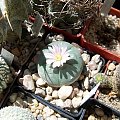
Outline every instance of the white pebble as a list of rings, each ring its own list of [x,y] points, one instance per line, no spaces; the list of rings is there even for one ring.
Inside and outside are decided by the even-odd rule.
[[[64,99],[68,98],[71,94],[73,90],[73,87],[71,86],[63,86],[58,90],[58,94],[59,98],[64,100]]]
[[[56,100],[56,105],[62,108],[64,108],[64,104],[63,100],[59,99]]]
[[[38,87],[43,86],[47,83],[41,78],[39,78],[38,80],[37,78],[36,85]]]
[[[58,91],[56,90],[55,89],[52,93],[52,98],[58,98]]]
[[[32,76],[33,80],[37,81],[40,77],[39,77],[38,73],[36,73],[32,74]]]
[[[95,55],[91,58],[91,62],[92,60],[95,61],[95,63],[98,63],[100,60],[100,56],[101,55],[97,54]]]
[[[46,93],[49,95],[51,95],[53,91],[52,87],[48,86],[46,89]]]
[[[89,89],[89,78],[87,76],[84,81],[84,85],[85,89]]]
[[[82,98],[80,97],[74,97],[72,100],[72,104],[74,108],[78,108],[80,105]]]
[[[25,89],[34,91],[35,89],[34,81],[33,80],[31,75],[26,75],[22,78],[25,79],[23,81],[23,85],[25,88]]]
[[[87,63],[88,65],[88,63],[90,60],[90,55],[86,53],[84,53],[81,55],[86,65]]]

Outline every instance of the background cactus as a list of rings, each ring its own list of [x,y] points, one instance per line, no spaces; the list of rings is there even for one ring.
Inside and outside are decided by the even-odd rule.
[[[120,71],[120,65],[117,71],[116,69],[116,71],[113,76],[108,76],[102,73],[100,73],[96,74],[94,78],[95,82],[95,83],[100,82],[101,82],[100,87],[103,88],[107,88],[112,89],[112,93],[113,92],[118,96],[120,97],[120,77],[119,72],[120,74],[119,69]]]
[[[2,93],[4,89],[8,88],[7,87],[7,84],[11,82],[11,78],[10,80],[11,75],[9,67],[5,61],[2,57],[1,55],[0,58],[0,93]]]
[[[7,106],[9,107],[2,108],[0,111],[0,120],[9,120],[7,119],[12,120],[36,120],[32,114],[28,109],[22,108],[15,106]]]
[[[69,43],[62,41],[57,41],[52,43],[47,46],[48,48],[42,50],[42,52],[41,52],[38,64],[38,73],[42,78],[44,80],[50,85],[55,87],[59,87],[63,85],[68,85],[76,81],[79,77],[82,71],[84,66],[84,62],[80,54],[79,50]],[[67,57],[69,57],[69,60],[67,60],[65,64],[64,62],[63,65],[55,67],[56,68],[52,68],[55,66],[53,65],[52,67],[52,64],[48,64],[46,63],[47,59],[47,57],[46,59],[48,52],[49,54],[51,50],[47,49],[52,46],[53,46],[55,47],[58,46],[64,48],[62,49],[66,48],[67,55],[69,54],[69,56],[68,55]],[[58,54],[57,59],[60,59],[60,57]],[[66,57],[65,55],[65,52],[63,56],[63,58]]]

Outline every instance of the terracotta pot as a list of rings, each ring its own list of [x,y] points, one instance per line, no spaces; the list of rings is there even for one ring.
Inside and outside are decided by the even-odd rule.
[[[112,51],[105,49],[107,48],[103,48],[102,46],[95,44],[91,44],[93,43],[87,42],[90,40],[86,40],[84,36],[88,28],[88,26],[89,26],[91,21],[89,21],[91,20],[87,21],[82,31],[81,32],[81,36],[80,45],[83,47],[87,48],[89,50],[99,54],[103,57],[108,60],[113,60],[119,62],[120,62],[120,55],[115,55],[117,54],[110,52]],[[120,17],[120,11],[114,8],[111,8],[110,13],[112,15],[117,15],[115,16]]]

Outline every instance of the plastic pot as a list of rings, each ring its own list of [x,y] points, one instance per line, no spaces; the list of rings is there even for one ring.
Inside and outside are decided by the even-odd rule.
[[[83,47],[87,48],[89,50],[99,54],[103,57],[108,60],[111,60],[115,61],[120,62],[120,55],[117,55],[108,50],[104,48],[99,45],[90,43],[89,41],[88,43],[88,39],[87,41],[84,36],[85,34],[86,33],[91,21],[89,21],[91,20],[87,21],[82,31],[81,32],[81,36],[80,45]],[[117,15],[115,16],[120,17],[120,11],[114,8],[111,8],[110,13],[112,15]]]
[[[13,86],[9,92],[9,94],[7,98],[7,99],[4,100],[4,104],[0,107],[5,107],[9,101],[9,99],[12,94],[12,93],[16,93],[20,92],[24,94],[25,98],[28,97],[33,98],[31,99],[35,99],[42,104],[49,107],[51,109],[52,109],[58,113],[62,116],[71,120],[75,120],[75,119],[68,115],[58,109],[57,109],[53,106],[51,105],[41,97],[29,92],[30,91],[28,91],[24,89],[20,86]]]
[[[54,108],[59,109],[57,110],[61,111],[66,114],[75,118],[77,118],[81,115],[82,111],[82,106],[78,108],[79,113],[78,111],[78,113],[72,112],[70,112],[64,109],[52,104],[49,102],[45,100],[43,101],[47,102],[50,106],[54,106]],[[30,55],[30,56],[24,65],[22,66],[21,71],[21,76],[20,74],[19,79],[21,77],[22,79],[25,68],[26,69],[28,69],[28,64],[31,62],[32,58],[35,54],[35,50],[33,50],[31,54]],[[100,58],[103,63],[103,64],[100,70],[102,73],[103,67],[104,69],[105,62],[104,58],[100,57],[102,58]],[[89,56],[94,56],[92,55],[96,54],[90,51],[86,51],[91,55]],[[21,85],[19,82],[19,80],[17,80],[19,85]],[[52,30],[52,34],[55,34],[53,32]],[[35,95],[39,97],[38,98],[40,97],[37,95]],[[61,34],[63,34],[62,31]],[[45,35],[44,38],[45,40]],[[55,33],[57,33],[56,31]],[[65,37],[66,37],[66,36],[65,35]],[[74,39],[74,38],[73,37],[73,39]],[[36,45],[36,47],[37,47],[37,46]],[[29,92],[30,92],[30,91],[29,90]]]
[[[120,118],[120,112],[111,107],[110,107],[106,105],[102,102],[99,101],[99,100],[92,98],[90,98],[88,102],[87,101],[86,106],[83,107],[83,111],[79,119],[80,120],[86,120],[86,116],[85,118],[86,114],[86,113],[90,115],[91,114],[95,114],[93,113],[95,110],[95,108],[99,108],[99,109],[103,110],[105,115],[110,116],[114,115],[119,118]]]

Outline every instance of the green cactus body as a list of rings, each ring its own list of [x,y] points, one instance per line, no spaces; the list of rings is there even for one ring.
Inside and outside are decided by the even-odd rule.
[[[54,42],[48,45],[48,47],[53,45],[54,46],[60,45],[60,43],[63,48],[66,47],[69,52],[68,52],[70,56],[70,59],[66,61],[67,62],[63,64],[63,66],[58,67],[54,68],[50,65],[46,64],[46,61],[45,54],[49,52],[49,49],[43,49],[40,55],[40,58],[38,64],[38,73],[42,78],[44,80],[50,85],[55,87],[59,87],[63,85],[68,85],[76,81],[79,77],[82,71],[84,66],[84,62],[79,52],[79,50],[69,43],[62,41],[57,41],[55,42]]]
[[[94,78],[95,79],[95,83],[101,82],[100,87],[103,88],[108,88],[112,89],[112,91],[116,93],[117,96],[120,96],[120,76],[118,71],[116,71],[116,73],[112,76],[106,76],[105,74],[101,73],[96,74]]]
[[[0,93],[2,93],[4,89],[8,88],[7,87],[8,82],[9,84],[10,79],[10,75],[11,75],[9,67],[3,58],[0,56]]]
[[[7,106],[9,107],[2,108],[0,111],[0,120],[36,120],[33,115],[30,111],[30,110],[23,108],[22,108],[15,106]]]
[[[100,87],[103,88],[112,88],[112,85],[110,81],[111,81],[111,77],[107,78],[109,77],[103,73],[97,73],[94,77],[94,79],[96,84],[100,82]]]

